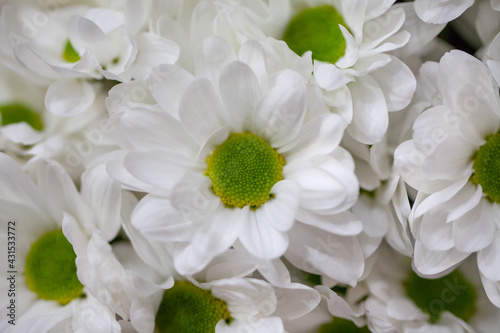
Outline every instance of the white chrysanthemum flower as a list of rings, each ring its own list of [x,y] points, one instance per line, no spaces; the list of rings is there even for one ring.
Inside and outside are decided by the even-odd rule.
[[[265,54],[258,43],[250,41],[241,47],[238,61],[231,47],[224,39],[215,36],[203,41],[198,56],[198,78],[175,66],[167,65],[156,68],[150,80],[151,94],[159,105],[126,108],[114,116],[120,123],[121,143],[132,151],[125,156],[122,163],[111,163],[108,168],[109,173],[129,187],[151,193],[141,200],[132,216],[133,223],[147,238],[175,244],[174,256],[176,269],[183,274],[198,272],[213,258],[233,246],[242,246],[255,257],[262,259],[275,259],[286,253],[287,258],[297,266],[325,273],[345,283],[355,283],[363,268],[363,257],[358,241],[353,237],[361,231],[361,223],[347,211],[356,200],[358,189],[351,156],[338,145],[343,133],[340,117],[326,112],[317,88],[306,83],[300,75],[290,70],[283,70],[269,77],[265,69]],[[130,91],[130,85],[119,85],[110,93],[113,97]],[[347,268],[343,265],[347,261],[352,265]]]
[[[395,165],[405,181],[419,191],[410,216],[410,226],[416,240],[414,258],[415,269],[422,274],[430,276],[446,274],[470,254],[477,251],[477,261],[481,273],[487,280],[500,281],[498,266],[494,263],[499,260],[500,230],[497,225],[500,196],[500,186],[497,180],[500,114],[499,88],[485,65],[475,58],[460,51],[453,51],[443,56],[439,64],[430,64],[427,68],[434,71],[426,76],[437,80],[428,85],[432,98],[430,107],[419,116],[413,126],[413,139],[405,142],[398,147],[395,153]]]
[[[178,47],[172,42],[146,31],[146,26],[151,6],[149,1],[141,2],[128,1],[121,5],[107,7],[91,7],[87,5],[73,4],[43,7],[39,6],[16,4],[7,4],[3,6],[0,21],[3,27],[0,39],[4,61],[14,68],[24,67],[20,72],[26,76],[26,67],[37,78],[50,83],[45,100],[47,109],[55,115],[64,116],[72,116],[83,112],[93,103],[98,87],[94,84],[96,80],[105,79],[109,80],[126,81],[145,77],[151,68],[162,63],[175,63],[178,55]]]
[[[76,329],[82,324],[96,332],[119,332],[119,326],[115,318],[115,313],[95,299],[87,290],[77,276],[76,255],[73,247],[66,237],[69,231],[64,227],[76,223],[85,231],[97,230],[108,240],[115,238],[120,226],[120,186],[106,175],[102,167],[92,169],[83,175],[82,188],[80,194],[71,179],[60,166],[54,162],[41,160],[29,163],[26,167],[33,179],[29,178],[13,160],[4,154],[0,154],[1,165],[0,174],[0,203],[2,214],[2,225],[6,226],[8,221],[15,221],[16,247],[16,260],[11,270],[16,270],[16,326],[8,325],[7,308],[2,306],[1,330],[6,333],[14,329],[24,332],[48,332],[64,321]],[[2,230],[2,245],[7,239],[7,227]],[[2,292],[6,294],[6,279],[4,274],[2,280]],[[88,318],[92,318],[92,322],[86,322]]]
[[[368,325],[372,332],[380,333],[385,332],[419,333],[430,332],[442,332],[447,333],[470,332],[485,333],[495,331],[500,323],[499,314],[500,310],[491,304],[481,286],[479,275],[473,261],[467,261],[460,268],[445,276],[438,279],[423,279],[411,270],[410,260],[385,247],[381,250],[381,255],[371,274],[361,287],[366,288],[364,304]]]

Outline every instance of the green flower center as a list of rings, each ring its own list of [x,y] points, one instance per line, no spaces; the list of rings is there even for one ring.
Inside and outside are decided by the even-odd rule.
[[[262,138],[252,133],[245,132],[230,135],[228,139],[216,148],[207,160],[208,164],[206,175],[211,179],[214,193],[229,207],[243,207],[250,204],[254,209],[272,197],[271,190],[274,184],[283,179],[282,174],[282,168],[285,163],[283,157]]]
[[[476,306],[477,294],[472,284],[457,270],[445,276],[437,279],[426,279],[419,277],[416,273],[412,272],[406,281],[404,281],[404,286],[407,296],[424,312],[430,315],[430,322],[433,323],[437,322],[444,311],[448,311],[467,322],[476,312]]]
[[[473,167],[474,173],[470,180],[477,185],[481,185],[483,191],[492,202],[500,203],[500,132],[487,138],[487,142],[479,148],[479,149],[473,156],[474,160]]]
[[[353,322],[342,318],[335,317],[332,322],[325,324],[321,326],[318,332],[321,333],[368,333],[370,332],[366,326],[360,328],[356,326]]]
[[[232,320],[230,313],[225,302],[219,299],[214,297],[210,291],[202,289],[186,281],[177,281],[173,287],[164,292],[162,301],[158,309],[155,322],[156,326],[155,333],[177,333],[181,332],[200,333],[211,333],[215,332],[215,325],[222,319],[229,324]]]
[[[296,54],[301,55],[307,51],[312,51],[312,58],[326,62],[334,63],[345,54],[346,42],[339,25],[340,24],[347,27],[342,17],[333,6],[326,5],[318,7],[305,9],[293,18],[286,29],[283,39]]]
[[[69,40],[68,39],[63,52],[63,59],[67,61],[68,62],[73,63],[79,61],[81,58]]]
[[[3,126],[16,123],[25,122],[31,126],[34,130],[41,131],[43,128],[43,123],[41,118],[39,114],[20,104],[8,104],[0,106],[1,124]]]
[[[25,274],[27,286],[42,299],[57,301],[64,306],[72,300],[82,295],[83,286],[77,278],[75,261],[76,255],[71,244],[66,238],[60,229],[45,234],[33,243],[26,259]]]

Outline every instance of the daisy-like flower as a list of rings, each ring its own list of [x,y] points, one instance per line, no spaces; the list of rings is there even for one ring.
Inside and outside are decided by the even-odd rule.
[[[380,259],[373,270],[371,275],[359,287],[366,291],[357,290],[357,294],[364,295],[364,307],[368,324],[372,332],[401,332],[405,333],[430,332],[447,332],[451,333],[466,332],[472,332],[485,333],[495,331],[499,323],[499,310],[488,299],[482,288],[478,272],[473,261],[469,260],[454,271],[438,279],[427,279],[420,277],[411,270],[411,264],[409,259],[398,254],[386,247],[382,247]]]
[[[399,48],[408,42],[410,35],[405,31],[400,30],[405,18],[404,10],[392,5],[395,1],[337,0],[314,0],[292,1],[287,0],[265,1],[258,0],[251,3],[240,1],[202,2],[196,6],[190,19],[193,23],[190,27],[189,36],[201,36],[210,31],[227,39],[237,49],[247,40],[259,41],[270,59],[269,66],[271,72],[277,69],[287,68],[295,70],[322,88],[324,99],[332,111],[340,115],[348,132],[358,141],[368,144],[372,144],[381,140],[388,127],[388,112],[402,109],[409,104],[415,88],[415,79],[409,69],[401,60],[386,53]],[[176,36],[166,35],[175,40]]]
[[[74,4],[49,6],[45,7],[23,4],[8,3],[2,7],[0,43],[2,47],[2,59],[13,68],[19,68],[20,73],[26,75],[26,67],[33,76],[50,84],[45,99],[47,109],[55,115],[64,116],[73,116],[83,112],[92,104],[98,90],[95,81],[104,79],[119,81],[144,78],[151,68],[162,63],[172,63],[177,60],[178,47],[172,42],[146,31],[146,23],[149,18],[150,2],[146,1],[140,4],[133,1],[128,1],[121,5],[109,4],[109,8],[103,7],[92,7],[88,4]]]
[[[155,69],[150,81],[151,93],[158,105],[132,106],[112,116],[120,121],[121,144],[131,150],[122,160],[108,165],[108,172],[131,188],[151,193],[140,201],[132,216],[132,223],[147,238],[175,244],[174,259],[176,269],[182,274],[192,274],[204,268],[211,259],[233,246],[245,248],[251,255],[264,260],[277,258],[285,254],[295,265],[326,274],[346,283],[355,283],[363,269],[363,256],[358,241],[353,237],[361,231],[361,223],[346,210],[356,201],[358,189],[351,156],[338,145],[343,133],[342,124],[338,116],[328,113],[316,88],[308,84],[295,72],[286,69],[268,77],[265,68],[265,55],[259,44],[250,41],[240,49],[238,61],[229,44],[222,38],[214,36],[202,42],[198,56],[199,77],[195,77],[178,67],[166,65]],[[127,85],[113,88],[112,95],[120,95],[119,90],[130,91]],[[345,269],[344,262],[352,265]]]
[[[453,51],[444,55],[439,64],[431,63],[427,66],[429,81],[428,87],[433,97],[429,108],[418,117],[413,126],[413,138],[401,144],[395,152],[395,165],[405,181],[419,191],[410,216],[411,230],[416,240],[414,258],[415,269],[421,274],[429,276],[440,276],[449,272],[471,253],[477,252],[477,260],[480,272],[485,280],[500,281],[498,266],[494,264],[499,259],[497,250],[499,246],[498,209],[500,187],[497,180],[500,113],[499,89],[487,67],[477,59],[460,51]],[[498,306],[498,301],[487,289],[488,294]]]
[[[2,184],[0,191],[0,203],[2,214],[2,225],[6,226],[8,221],[15,223],[16,242],[15,247],[15,269],[16,316],[14,325],[9,324],[8,309],[2,305],[2,316],[0,324],[2,332],[20,331],[25,332],[48,332],[58,325],[69,325],[74,328],[84,327],[96,332],[118,332],[119,328],[114,312],[95,298],[86,288],[77,275],[77,268],[75,262],[77,256],[72,245],[67,238],[68,226],[74,223],[79,225],[84,230],[98,230],[107,241],[115,237],[120,227],[120,186],[107,177],[102,167],[94,169],[83,175],[81,195],[77,190],[71,179],[57,163],[41,160],[30,162],[26,167],[33,179],[29,178],[11,158],[4,154],[0,154],[0,180]],[[9,286],[5,274],[3,275],[1,289],[5,295]],[[2,245],[7,239],[7,226],[2,232]]]

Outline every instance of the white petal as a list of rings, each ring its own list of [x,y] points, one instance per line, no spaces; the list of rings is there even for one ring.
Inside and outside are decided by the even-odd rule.
[[[500,257],[500,233],[496,230],[494,240],[488,247],[478,252],[477,257],[478,265],[479,269],[484,276],[488,279],[494,281],[500,281],[500,266],[498,265],[498,261]]]
[[[280,153],[286,153],[287,164],[296,162],[309,161],[322,156],[327,155],[334,151],[338,146],[343,134],[343,125],[339,117],[333,114],[328,114],[316,117],[308,122],[304,125],[297,141],[287,146],[282,147],[277,151]]]
[[[399,145],[394,153],[395,167],[404,180],[412,187],[427,193],[435,192],[441,190],[450,185],[448,181],[440,180],[429,180],[427,176],[423,172],[422,168],[425,158],[425,154],[417,148],[413,140],[408,140]]]
[[[497,281],[493,281],[489,280],[483,275],[481,273],[481,280],[484,288],[489,300],[495,305],[495,306],[500,307],[500,287]]]
[[[137,179],[151,185],[167,190],[171,190],[175,185],[183,176],[183,175],[191,170],[195,169],[193,162],[182,156],[177,154],[164,151],[136,151],[128,153],[125,157],[123,164],[126,170]]]
[[[481,186],[475,186],[469,182],[464,187],[448,204],[454,206],[450,211],[447,217],[447,222],[452,221],[457,219],[461,217],[479,204],[483,196]]]
[[[381,88],[386,100],[388,111],[397,111],[403,109],[410,103],[416,88],[416,80],[413,74],[406,64],[405,65],[402,61],[395,57],[391,56],[391,62],[380,69],[375,71],[370,74],[378,83]]]
[[[344,237],[331,234],[319,229],[297,223],[290,232],[290,245],[285,256],[292,264],[303,270],[317,274],[324,274],[333,279],[341,283],[355,285],[362,274],[364,269],[364,259],[361,247],[355,237]]]
[[[295,140],[299,134],[301,129],[306,110],[306,88],[304,79],[295,72],[288,70],[284,70],[277,74],[275,86],[261,99],[252,115],[253,129],[256,133],[264,137],[269,138],[270,144],[275,148],[285,145]]]
[[[483,63],[474,57],[458,50],[453,50],[443,56],[440,62],[439,70],[438,83],[443,95],[444,104],[451,110],[453,110],[452,116],[455,116],[458,125],[465,138],[471,143],[480,145],[484,143],[484,139],[487,135],[495,133],[498,129],[499,125],[499,103],[498,88],[495,88],[487,68]]]
[[[7,201],[11,201],[20,204],[29,206],[46,219],[50,220],[51,216],[47,215],[44,211],[42,207],[46,207],[47,203],[44,198],[42,193],[28,176],[26,176],[19,165],[10,157],[4,153],[0,153],[0,165],[2,166],[0,169],[0,182],[3,186],[0,186],[0,198]]]
[[[252,40],[248,40],[240,48],[238,56],[239,60],[247,64],[251,68],[259,83],[259,86],[263,89],[267,89],[268,85],[268,75],[267,62],[266,55],[264,49],[258,41]]]
[[[358,186],[354,174],[342,168],[337,161],[332,161],[328,169],[317,166],[311,163],[304,163],[295,166],[284,172],[286,178],[294,180],[300,184],[302,191],[300,201],[300,207],[306,209],[318,211],[324,211],[336,208],[345,208],[346,205],[350,206],[351,202],[351,187]],[[358,189],[356,189],[355,199]]]
[[[97,218],[94,222],[96,227],[107,241],[111,241],[117,234],[121,225],[121,218],[120,214],[121,208],[121,188],[120,184],[111,178],[107,173],[104,165],[100,165],[87,169],[82,175],[81,192],[82,196],[92,210]]]
[[[474,0],[445,0],[441,1],[427,0],[416,0],[415,3],[415,10],[418,15],[424,22],[436,24],[446,23],[453,20],[459,16],[468,8],[474,3]]]
[[[498,33],[492,42],[488,50],[486,63],[490,69],[492,74],[494,77],[498,85],[500,85],[500,55],[499,57],[500,51],[500,33]],[[500,7],[500,1],[498,5]],[[500,8],[498,9],[500,12]]]
[[[432,277],[444,275],[448,273],[470,254],[468,253],[461,252],[453,248],[446,251],[432,251],[425,248],[419,241],[415,245],[414,261],[413,263],[415,268],[420,274]]]
[[[343,26],[339,24],[339,28],[340,28],[344,38],[346,42],[346,47],[344,55],[335,63],[335,66],[344,69],[348,68],[354,65],[358,61],[359,57],[359,48],[358,44],[354,38],[349,31]]]
[[[286,232],[293,226],[298,208],[300,195],[300,187],[296,182],[289,180],[281,180],[272,187],[271,192],[274,196],[274,198],[270,199],[259,208],[263,210],[263,214],[267,216],[267,219],[273,227],[280,231]]]
[[[79,256],[85,257],[87,254],[87,249],[90,235],[91,231],[87,234],[83,229],[81,225],[76,221],[74,217],[66,213],[63,213],[62,226],[62,230],[64,235],[72,245],[75,253]],[[89,273],[88,271],[83,273]]]
[[[272,315],[278,316],[286,320],[294,320],[310,312],[320,303],[321,297],[319,293],[314,289],[298,283],[292,283],[284,287],[276,287],[278,298],[278,305],[276,310]]]
[[[248,207],[241,209],[228,209],[221,204],[218,210],[205,220],[200,228],[196,229],[188,246],[181,251],[174,254],[174,263],[177,271],[181,274],[193,274],[198,272],[205,268],[208,263],[216,256],[229,249],[237,238],[242,224],[245,220],[248,213]]]
[[[476,252],[490,245],[494,238],[496,227],[493,215],[492,205],[484,200],[479,205],[457,220],[453,222],[453,238],[457,249],[464,252]]]
[[[82,224],[91,223],[94,217],[92,212],[84,201],[71,178],[61,166],[55,162],[50,160],[38,160],[34,164],[38,186],[47,199],[57,217],[63,212],[70,214],[78,220]]]
[[[415,236],[428,250],[445,251],[453,248],[454,244],[452,230],[453,232],[453,224],[446,222],[446,215],[443,211],[439,213],[428,213],[423,216],[420,229],[418,235]]]
[[[234,62],[225,67],[220,77],[219,84],[219,89],[222,100],[226,108],[228,116],[231,120],[236,132],[241,132],[250,130],[253,111],[261,97],[261,92],[257,78],[251,68],[247,65],[241,62]]]
[[[387,206],[380,203],[377,200],[366,195],[361,195],[355,205],[353,206],[352,211],[362,222],[362,227],[363,233],[373,238],[381,238],[388,232],[388,223],[390,220],[390,212]]]
[[[178,110],[183,93],[184,93],[189,85],[194,79],[193,75],[185,70],[177,66],[165,64],[166,65],[159,65],[152,70],[149,80],[149,88],[153,96],[161,107],[175,117],[178,116]]]
[[[340,214],[319,215],[312,212],[301,209],[298,213],[297,218],[298,221],[333,234],[344,236],[355,236],[362,232],[363,228],[363,224],[357,216],[349,212],[339,213]]]
[[[403,9],[399,8],[391,8],[382,15],[372,20],[365,22],[363,29],[363,40],[362,49],[368,50],[374,48],[384,41],[387,37],[395,34],[401,27],[405,19],[405,13]]]
[[[330,91],[338,89],[345,85],[351,81],[348,77],[344,76],[344,74],[339,68],[332,64],[319,61],[315,60],[314,63],[314,77],[318,85],[323,89]]]
[[[148,184],[139,180],[132,175],[124,166],[123,160],[126,155],[126,151],[120,151],[116,154],[112,154],[114,158],[107,163],[106,168],[108,174],[122,184],[124,188],[136,191],[140,191],[160,195],[168,195],[170,191],[165,189],[159,188],[155,185]]]
[[[138,203],[133,212],[131,218],[132,224],[143,235],[149,239],[166,242],[183,241],[188,241],[192,233],[192,221],[183,216],[181,211],[172,206],[170,200],[149,195],[147,195]]]
[[[219,76],[225,66],[235,60],[236,60],[236,56],[232,47],[226,40],[221,37],[213,35],[202,41],[196,53],[195,64],[197,77],[203,77],[209,79],[215,87],[218,85]]]
[[[37,333],[47,333],[56,325],[65,319],[70,318],[73,314],[74,308],[71,306],[61,306],[57,303],[52,301],[47,301],[39,298],[19,319],[15,324],[16,332]]]
[[[198,147],[192,139],[186,132],[179,121],[176,120],[167,113],[143,108],[134,108],[127,111],[120,119],[120,125],[127,140],[138,150],[163,149],[167,149],[188,157],[195,157]]]
[[[221,127],[224,127],[230,124],[224,107],[212,84],[206,79],[201,78],[193,81],[188,87],[181,100],[179,110],[179,117],[187,132],[201,145],[206,140],[212,132]]]
[[[352,32],[357,41],[362,40],[362,34],[363,24],[365,20],[365,16],[368,0],[357,0],[351,1],[341,2],[341,12],[347,25]]]
[[[41,132],[34,130],[31,126],[24,122],[19,123],[15,123],[3,126],[0,130],[3,135],[6,139],[18,144],[27,145],[32,145],[42,140],[45,135]]]
[[[366,144],[372,144],[381,141],[388,127],[388,110],[383,93],[379,85],[374,79],[367,75],[362,78],[358,78],[358,80],[349,84],[349,88],[351,92],[353,101],[353,121],[347,130],[356,140]]]
[[[269,217],[264,210],[258,208],[254,211],[250,210],[246,216],[246,220],[242,221],[241,230],[239,237],[240,241],[250,254],[260,259],[265,259],[269,260],[277,258],[284,254],[288,246],[288,237],[286,233],[278,230],[274,227],[269,219]]]
[[[57,116],[69,117],[77,115],[87,110],[93,102],[95,97],[95,91],[91,84],[84,80],[80,80],[69,78],[67,79],[61,79],[54,82],[48,88],[45,99],[45,105],[48,111]]]
[[[174,42],[170,40],[152,33],[146,32],[141,34],[137,38],[137,45],[138,53],[133,64],[134,72],[135,72],[134,79],[142,79],[147,74],[146,70],[157,65],[166,64],[172,64],[176,62],[179,56],[180,50],[178,45]]]

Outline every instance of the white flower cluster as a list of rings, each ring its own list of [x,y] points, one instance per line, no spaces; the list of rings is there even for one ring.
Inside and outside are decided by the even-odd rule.
[[[499,332],[500,319],[500,0],[26,0],[0,0],[0,332],[44,333],[171,332],[227,333],[388,332],[421,333]]]

